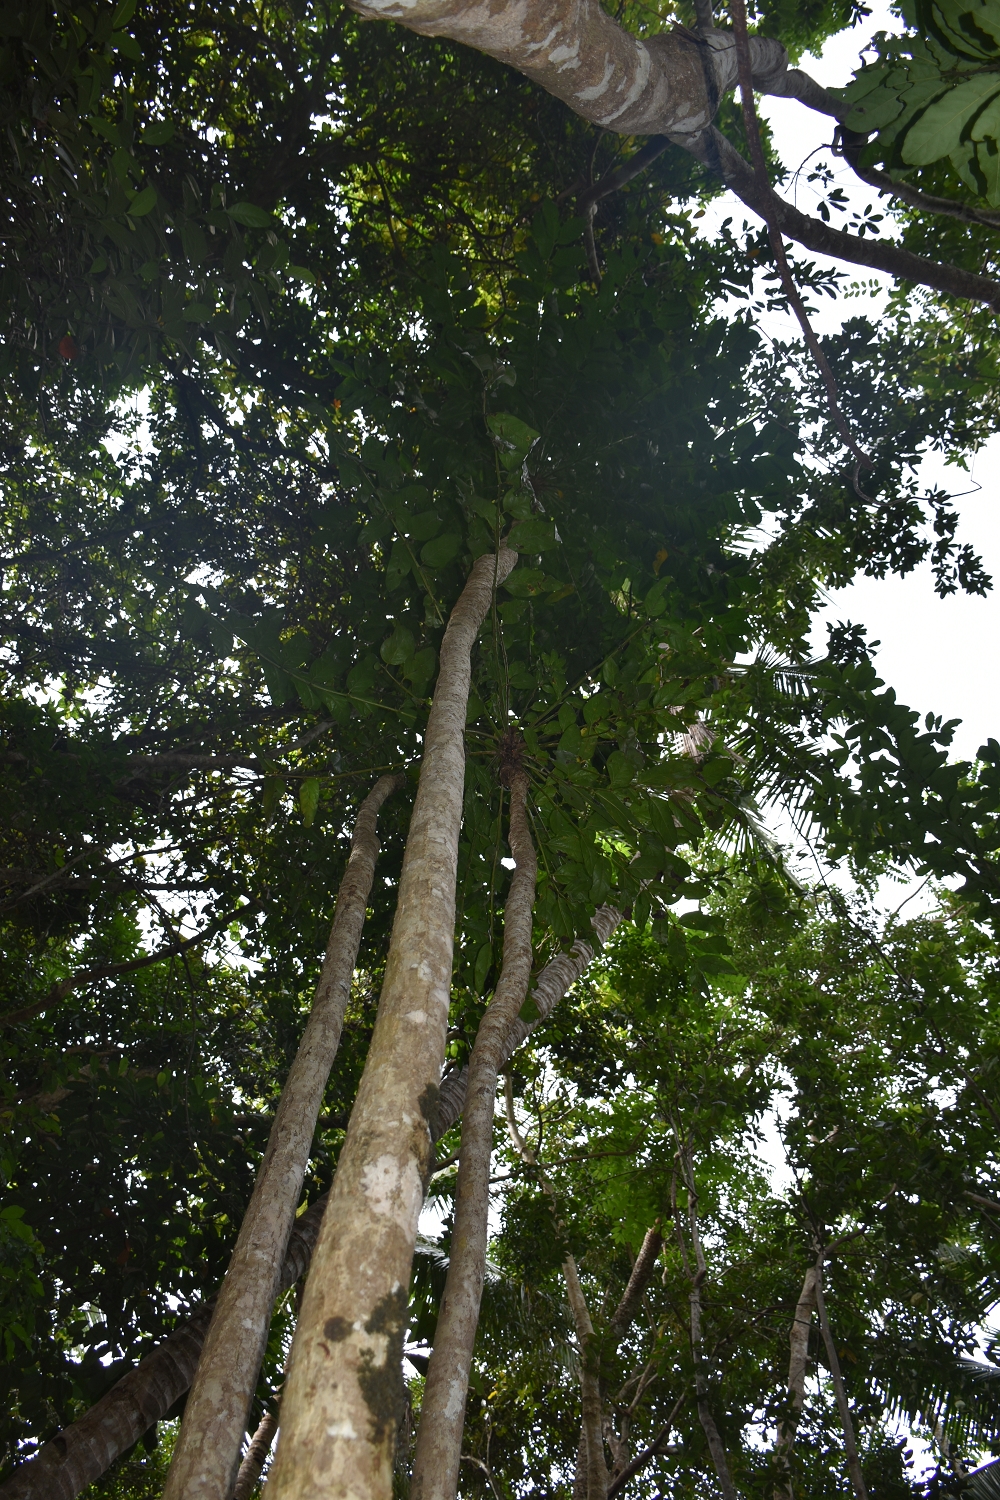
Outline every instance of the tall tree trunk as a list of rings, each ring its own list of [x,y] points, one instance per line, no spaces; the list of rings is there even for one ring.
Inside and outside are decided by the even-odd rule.
[[[815,1297],[817,1313],[826,1351],[838,1409],[844,1433],[845,1453],[851,1484],[857,1500],[867,1500],[867,1493],[858,1453],[854,1428],[836,1348],[828,1320],[823,1289],[823,1270],[826,1251],[821,1247],[815,1268]]]
[[[19,1467],[0,1487],[0,1500],[73,1500],[165,1415],[190,1386],[204,1344],[215,1299],[201,1307],[79,1419],[44,1445],[37,1455]],[[559,953],[539,974],[531,994],[540,1014],[529,1023],[518,1017],[505,1043],[503,1063],[507,1063],[528,1034],[546,1018],[593,959],[593,947],[579,938],[568,954]],[[279,1281],[279,1294],[295,1284],[307,1271],[327,1199],[325,1194],[296,1220]],[[463,1111],[468,1068],[451,1073],[443,1082],[435,1140],[458,1121]],[[600,942],[605,942],[623,918],[616,908],[600,907],[592,922]]]
[[[603,1403],[600,1385],[600,1350],[574,1258],[570,1253],[564,1261],[562,1269],[580,1352],[580,1371],[583,1443],[586,1449],[586,1500],[607,1500],[609,1483],[603,1440]],[[514,1113],[512,1084],[509,1073],[505,1079],[505,1105],[508,1130],[516,1151],[536,1173],[541,1187],[551,1203],[557,1232],[562,1233],[554,1191],[535,1155],[520,1134]]]
[[[457,862],[464,787],[464,734],[471,675],[471,651],[495,592],[517,561],[516,553],[503,546],[496,556],[480,556],[449,620],[440,651],[440,669],[425,734],[420,778],[404,857],[396,912],[376,1026],[320,1234],[293,1343],[277,1452],[268,1488],[270,1500],[338,1500],[349,1495],[384,1500],[391,1496],[394,1446],[402,1399],[402,1351],[414,1244],[429,1171],[447,1029],[453,955]]]
[[[794,1500],[790,1468],[791,1454],[804,1404],[809,1340],[813,1312],[816,1305],[816,1266],[810,1266],[807,1270],[789,1333],[790,1355],[787,1387],[789,1410],[779,1427],[774,1453],[776,1476],[774,1495],[776,1500]]]
[[[254,1434],[240,1465],[231,1500],[250,1500],[259,1481],[272,1446],[279,1422],[278,1408],[276,1406],[265,1413]]]
[[[348,863],[341,883],[324,961],[310,1016],[286,1081],[253,1192],[222,1287],[185,1411],[164,1492],[164,1500],[230,1500],[239,1464],[243,1436],[267,1340],[282,1264],[295,1216],[323,1094],[338,1049],[378,853],[377,816],[384,802],[404,781],[401,775],[380,777],[357,814]]]
[[[703,1341],[701,1287],[707,1275],[707,1267],[700,1235],[692,1161],[689,1148],[678,1139],[678,1156],[687,1191],[689,1229],[694,1265],[689,1271],[691,1286],[689,1297],[690,1317],[690,1333],[697,1412],[725,1500],[739,1500],[729,1467],[727,1455],[710,1406],[708,1381],[705,1365]],[[685,1266],[689,1263],[676,1209],[676,1193],[674,1189],[675,1220]]]
[[[74,1423],[59,1432],[0,1486],[0,1500],[73,1500],[164,1416],[189,1388],[201,1354],[215,1304],[214,1298],[202,1306]],[[318,1233],[326,1198],[317,1201],[296,1220],[283,1263],[278,1288],[279,1294],[294,1285],[306,1272]]]
[[[453,1500],[457,1492],[467,1391],[485,1275],[489,1205],[489,1188],[497,1082],[508,1039],[526,996],[532,966],[532,917],[538,868],[527,817],[528,778],[519,770],[510,782],[509,842],[515,864],[505,909],[502,969],[495,993],[480,1022],[469,1063],[449,1265],[422,1402],[410,1488],[411,1500]]]

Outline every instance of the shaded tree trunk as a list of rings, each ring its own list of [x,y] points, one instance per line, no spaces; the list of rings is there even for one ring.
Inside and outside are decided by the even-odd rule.
[[[310,1016],[286,1081],[253,1192],[217,1302],[183,1418],[164,1493],[164,1500],[229,1500],[238,1469],[243,1436],[265,1348],[284,1257],[302,1187],[322,1099],[339,1044],[378,853],[377,816],[387,797],[404,783],[402,775],[381,776],[358,810],[348,863],[339,890],[333,923]]]
[[[458,1483],[467,1392],[485,1275],[489,1204],[489,1188],[497,1082],[510,1034],[526,997],[532,965],[532,915],[536,889],[537,863],[527,820],[527,774],[518,770],[510,782],[509,842],[515,864],[505,909],[502,969],[495,993],[480,1022],[469,1062],[450,1259],[421,1409],[411,1483],[411,1500],[454,1500]]]
[[[212,1298],[120,1380],[80,1418],[44,1444],[37,1455],[14,1471],[0,1487],[0,1500],[73,1500],[167,1413],[190,1387],[205,1340],[215,1304]],[[279,1279],[279,1294],[295,1284],[306,1271],[319,1230],[326,1201],[324,1196],[296,1220]]]
[[[0,1487],[0,1500],[73,1500],[167,1413],[189,1387],[202,1351],[215,1300],[203,1306],[74,1423],[45,1444],[36,1456],[19,1467]],[[593,947],[579,938],[568,954],[559,954],[538,975],[532,995],[540,1014],[529,1023],[518,1017],[506,1041],[503,1061],[505,1065],[529,1033],[544,1021],[593,959]],[[278,1293],[286,1291],[306,1274],[327,1200],[325,1194],[296,1220],[279,1280]],[[449,1074],[442,1086],[435,1140],[458,1121],[463,1111],[468,1068]],[[615,908],[600,907],[592,923],[602,944],[620,923],[623,915]]]
[[[586,1500],[607,1500],[609,1481],[603,1442],[603,1404],[600,1386],[600,1350],[574,1258],[570,1253],[564,1261],[562,1269],[580,1352],[580,1374],[582,1417],[582,1435],[580,1457],[586,1451]],[[554,1191],[535,1155],[520,1134],[514,1112],[511,1079],[509,1073],[505,1079],[505,1104],[508,1129],[513,1145],[523,1161],[535,1171],[542,1190],[550,1200],[557,1232],[562,1233]]]
[[[503,546],[496,556],[480,556],[451,614],[441,647],[439,673],[425,735],[420,778],[403,862],[396,913],[375,1029],[304,1295],[283,1400],[282,1428],[269,1486],[269,1500],[310,1500],[352,1494],[385,1500],[391,1495],[394,1448],[403,1393],[402,1354],[414,1244],[430,1166],[448,1019],[453,954],[457,865],[465,773],[464,733],[471,675],[471,651],[495,593],[518,559]]]
[[[809,1339],[813,1312],[816,1305],[816,1266],[810,1266],[807,1270],[789,1333],[790,1352],[788,1378],[788,1392],[789,1410],[779,1427],[774,1453],[776,1476],[774,1495],[776,1500],[794,1500],[790,1469],[790,1459],[804,1403]]]
[[[867,1493],[858,1453],[853,1422],[847,1398],[835,1343],[832,1335],[826,1310],[823,1288],[823,1270],[826,1251],[821,1248],[815,1267],[815,1297],[817,1313],[825,1347],[838,1409],[844,1433],[846,1461],[852,1487],[857,1500],[867,1500]]]
[[[241,1462],[231,1500],[250,1500],[258,1484],[278,1429],[279,1418],[277,1406],[265,1413],[253,1436],[246,1453]]]

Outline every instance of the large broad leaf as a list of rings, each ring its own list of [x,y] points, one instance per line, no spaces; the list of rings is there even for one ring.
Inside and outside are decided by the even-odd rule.
[[[259,228],[265,228],[272,224],[272,215],[259,207],[248,202],[237,202],[227,209],[227,213],[234,221],[246,227]]]
[[[992,73],[979,75],[957,86],[927,108],[906,135],[902,150],[904,160],[913,165],[927,165],[953,152],[959,146],[963,131],[990,100],[1000,93],[1000,76]]]

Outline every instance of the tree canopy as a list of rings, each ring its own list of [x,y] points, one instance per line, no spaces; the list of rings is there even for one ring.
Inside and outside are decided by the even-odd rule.
[[[838,624],[818,658],[810,637],[825,588],[931,565],[938,594],[991,588],[948,493],[924,486],[919,464],[932,449],[960,466],[996,427],[997,44],[995,0],[906,9],[841,91],[822,90],[790,64],[858,18],[848,5],[763,6],[749,20],[678,6],[529,7],[517,40],[509,8],[419,0],[389,28],[378,6],[15,3],[0,22],[4,265],[0,891],[5,1205],[2,1209],[3,1498],[89,1493],[133,1500],[162,1493],[181,1411],[301,1044],[359,809],[379,776],[395,775],[331,1072],[272,1277],[279,1292],[234,1432],[263,1435],[235,1494],[250,1496],[269,1453],[286,1369],[286,1436],[271,1489],[278,1500],[301,1456],[312,1299],[333,1238],[365,1127],[351,1114],[409,1054],[386,1043],[418,810],[432,794],[456,622],[473,579],[491,574],[450,744],[458,760],[450,923],[426,935],[451,979],[432,1037],[412,1163],[430,1212],[400,1240],[411,1289],[385,1326],[359,1311],[386,1381],[360,1387],[372,1415],[370,1495],[435,1495],[415,1453],[446,1277],[464,1253],[456,1175],[477,1167],[459,1119],[481,1073],[475,1038],[505,975],[519,861],[509,819],[521,783],[538,875],[529,920],[533,976],[488,1091],[497,1111],[482,1301],[457,1462],[461,1495],[616,1496],[989,1496],[1000,1425],[990,1334],[1000,1222],[995,1081],[1000,743],[956,762],[950,724],[898,702],[858,625]],[[779,196],[790,166],[755,144],[751,89],[736,103],[737,53],[758,87],[829,114],[844,160],[885,196],[884,234],[851,236]],[[559,57],[519,51],[544,21],[595,38],[659,94],[624,129],[580,103]],[[799,310],[853,274],[801,258],[805,248],[896,275],[888,310],[801,345],[765,334],[766,309]],[[937,895],[922,916],[884,915],[873,894],[887,869],[930,880]],[[825,874],[807,888],[772,831],[783,812],[810,838]],[[698,230],[706,202],[733,190],[758,221],[735,211],[712,240]]]

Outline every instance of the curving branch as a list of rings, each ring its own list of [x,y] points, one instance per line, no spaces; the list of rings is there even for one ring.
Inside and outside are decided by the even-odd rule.
[[[708,0],[699,13],[699,33],[680,27],[641,40],[623,28],[594,0],[515,0],[500,6],[489,0],[350,0],[354,9],[367,19],[394,21],[419,34],[444,37],[470,46],[513,67],[568,105],[576,114],[603,129],[622,135],[664,136],[693,155],[757,215],[768,221],[771,214],[781,233],[814,252],[884,272],[897,279],[1000,309],[1000,282],[920,256],[891,243],[862,239],[804,214],[765,189],[738,150],[711,124],[722,97],[736,86],[738,70],[734,35],[714,29]],[[789,69],[786,49],[772,39],[755,36],[748,38],[753,87],[761,92],[791,99],[840,120],[847,108],[800,69]]]

